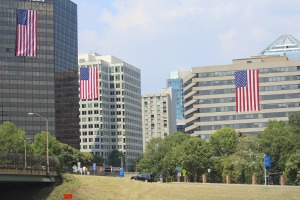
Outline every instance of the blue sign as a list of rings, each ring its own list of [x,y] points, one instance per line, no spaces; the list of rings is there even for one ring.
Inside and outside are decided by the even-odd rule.
[[[122,168],[119,172],[120,177],[124,177],[124,170]]]
[[[271,156],[264,156],[264,162],[265,168],[271,168]]]
[[[96,163],[93,163],[93,170],[96,171]]]

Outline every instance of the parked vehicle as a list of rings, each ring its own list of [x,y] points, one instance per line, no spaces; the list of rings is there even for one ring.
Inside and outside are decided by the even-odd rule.
[[[132,176],[131,179],[136,180],[138,180],[146,182],[153,182],[154,180],[154,176],[152,174],[148,173],[141,173],[143,174],[139,174],[136,176]]]

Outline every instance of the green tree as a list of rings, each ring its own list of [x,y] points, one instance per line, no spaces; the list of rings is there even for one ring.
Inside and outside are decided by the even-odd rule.
[[[191,137],[191,136],[183,133],[177,132],[163,139],[159,138],[152,139],[146,146],[145,154],[138,164],[140,171],[153,173],[157,177],[162,173],[165,178],[169,180],[176,178],[176,167],[182,166],[184,164],[180,160],[180,153],[179,148],[183,143],[185,141]]]
[[[260,152],[259,146],[259,142],[257,136],[255,136],[248,134],[244,134],[239,138],[237,146],[237,150],[235,154],[242,162],[237,162],[236,165],[239,169],[243,169],[244,171],[240,170],[241,172],[244,176],[244,178],[239,180],[239,183],[251,183],[252,181],[252,175],[256,175],[258,183],[262,183],[264,179],[264,156],[263,152]],[[244,164],[244,167],[238,165],[243,164]]]
[[[218,130],[214,133],[211,136],[209,140],[214,156],[228,156],[236,152],[236,150],[238,139],[238,135],[236,131],[232,128],[226,127],[223,128]]]
[[[252,175],[256,175],[259,183],[262,183],[263,179],[263,166],[263,154],[259,154],[255,155],[252,151],[248,151],[238,154],[236,153],[231,155],[223,160],[223,170],[222,174],[223,180],[224,182],[226,174],[231,176],[231,181],[234,183],[239,183],[241,184],[246,183],[250,184],[252,181]]]
[[[105,159],[102,157],[98,155],[94,155],[94,162],[98,164],[101,164],[105,162]]]
[[[162,170],[164,174],[163,174],[165,178],[170,179],[170,180],[177,177],[176,167],[182,167],[183,163],[180,159],[180,155],[181,153],[180,148],[183,143],[190,138],[191,138],[191,136],[180,132],[177,132],[169,136],[164,139],[162,145],[158,147],[160,148],[158,149],[159,157],[160,158],[158,161],[161,171],[156,172],[158,177]]]
[[[210,160],[211,164],[211,172],[209,173],[210,179],[209,181],[212,182],[219,183],[223,181],[222,175],[223,171],[223,163],[226,158],[224,157],[216,156],[212,156]]]
[[[4,123],[0,125],[0,152],[7,153],[24,153],[25,148],[24,147],[24,138],[27,138],[26,132],[20,129],[17,129],[15,125],[11,122],[4,122]],[[30,145],[28,141],[27,140],[28,149],[30,149]]]
[[[291,154],[295,152],[299,147],[299,134],[295,134],[290,126],[286,122],[274,120],[268,123],[268,126],[261,135],[259,135],[260,152],[271,156],[271,162],[272,166],[271,171],[276,172],[284,172],[285,165],[289,158]]]
[[[80,162],[84,165],[91,165],[94,160],[94,155],[90,152],[80,152],[80,154],[79,158]]]
[[[81,152],[78,150],[66,144],[61,143],[61,147],[62,151],[61,152],[57,157],[59,159],[61,166],[61,168],[63,168],[65,172],[69,170],[70,172],[71,170],[71,168],[74,164],[77,165],[77,162],[80,161],[80,156]]]
[[[195,137],[191,137],[183,142],[180,146],[177,151],[178,156],[180,156],[179,162],[183,164],[182,165],[184,169],[186,169],[188,175],[193,177],[193,181],[197,181],[199,176],[200,178],[202,174],[206,173],[209,168],[211,168],[211,163],[210,159],[212,155],[210,148],[210,147],[206,141],[200,138]]]
[[[47,133],[44,131],[43,130],[40,134],[36,134],[34,137],[34,141],[32,144],[33,148],[33,152],[35,155],[39,155],[46,156],[47,150]],[[61,143],[54,137],[50,134],[48,134],[48,150],[49,156],[57,156],[57,157],[62,153],[63,149],[62,143]]]
[[[115,149],[110,153],[110,154],[108,158],[107,159],[107,164],[110,165],[114,167],[120,167],[121,165],[121,158],[120,158],[121,156],[123,161],[124,160],[124,156],[123,153]]]
[[[163,168],[163,165],[161,161],[163,160],[164,156],[162,149],[162,147],[164,140],[161,138],[153,138],[155,139],[151,139],[149,143],[147,144],[145,152],[144,157],[138,161],[138,170],[141,172],[146,172],[154,174],[163,173],[166,169]]]
[[[298,185],[300,185],[300,150],[298,150],[298,151],[290,156],[287,163],[286,164],[285,170],[285,174],[287,177],[287,182],[291,184]]]
[[[300,112],[295,112],[297,113],[294,113],[290,115],[289,114],[289,118],[288,122],[291,127],[292,127],[294,132],[298,134],[300,134]]]
[[[221,162],[222,168],[222,180],[224,183],[226,175],[230,175],[233,183],[251,183],[252,179],[252,175],[256,175],[258,177],[258,181],[262,181],[263,175],[263,153],[259,152],[259,144],[256,137],[248,134],[240,134],[237,141],[235,153],[232,154],[227,157],[222,157],[217,161]]]

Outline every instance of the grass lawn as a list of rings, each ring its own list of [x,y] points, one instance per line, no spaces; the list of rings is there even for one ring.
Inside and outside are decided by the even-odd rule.
[[[130,180],[130,175],[124,178],[114,177],[74,175],[68,175],[66,181],[61,185],[54,188],[48,198],[54,200],[63,199],[64,194],[72,194],[74,200],[116,200],[120,199],[129,200],[169,200],[185,200],[199,199],[204,200],[214,200],[218,199],[227,200],[284,200],[300,200],[300,187],[290,186],[263,186],[241,185],[210,184],[188,183],[147,183],[138,181]]]

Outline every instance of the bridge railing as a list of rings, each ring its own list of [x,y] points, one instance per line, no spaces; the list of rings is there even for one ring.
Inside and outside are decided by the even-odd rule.
[[[0,168],[3,173],[3,169],[8,169],[4,171],[9,171],[9,169],[13,169],[14,171],[23,170],[27,170],[29,174],[30,170],[32,175],[33,171],[32,170],[36,171],[33,173],[40,171],[41,173],[45,172],[46,174],[46,167],[47,161],[46,156],[34,155],[26,155],[26,165],[25,162],[25,156],[24,154],[10,153],[6,153],[0,152]],[[56,162],[53,158],[49,157],[49,172],[52,174],[56,174]],[[41,175],[39,172],[37,175]]]

